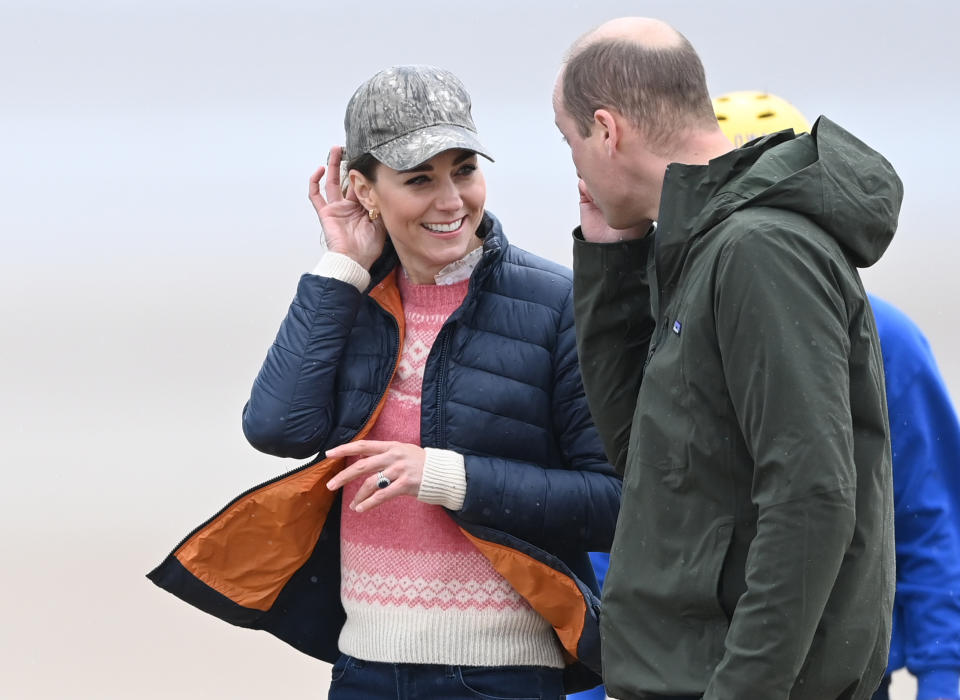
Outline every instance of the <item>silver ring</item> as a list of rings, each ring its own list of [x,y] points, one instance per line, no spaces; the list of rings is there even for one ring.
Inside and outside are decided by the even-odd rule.
[[[377,487],[380,489],[386,489],[391,483],[391,481],[382,471],[377,473]]]

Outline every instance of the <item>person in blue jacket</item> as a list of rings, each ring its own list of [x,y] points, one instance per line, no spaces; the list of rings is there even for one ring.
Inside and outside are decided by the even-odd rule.
[[[584,395],[575,341],[571,271],[510,245],[499,221],[486,210],[486,186],[479,158],[488,156],[472,121],[470,96],[453,73],[433,66],[393,66],[364,81],[348,104],[345,119],[346,145],[332,148],[326,165],[312,175],[308,192],[320,221],[327,249],[312,274],[305,274],[242,411],[244,435],[257,450],[311,461],[245,493],[189,535],[149,577],[168,591],[229,622],[270,632],[303,652],[333,664],[329,696],[333,700],[384,698],[559,697],[600,683],[598,587],[586,552],[611,547],[622,482],[606,459]]]
[[[892,635],[887,674],[872,700],[889,700],[890,673],[904,667],[918,679],[917,700],[960,700],[960,423],[929,344],[919,328],[901,311],[884,300],[868,294],[875,318],[883,357],[893,462],[897,576]],[[810,127],[797,109],[777,96],[756,92],[737,92],[716,98],[714,102],[721,127],[736,147],[772,132],[790,128],[800,133]],[[610,555],[592,552],[591,559],[601,584]],[[570,697],[584,700],[605,697],[601,687]]]
[[[891,645],[887,675],[873,700],[888,700],[889,673],[904,667],[918,679],[918,700],[960,700],[960,424],[926,338],[906,314],[884,301],[870,295],[883,355],[893,459],[897,577]]]

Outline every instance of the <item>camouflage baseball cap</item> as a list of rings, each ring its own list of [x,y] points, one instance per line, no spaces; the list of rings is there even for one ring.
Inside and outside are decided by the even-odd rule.
[[[346,134],[346,158],[350,160],[367,153],[394,170],[408,170],[449,149],[467,149],[492,160],[479,140],[471,114],[471,100],[460,80],[450,72],[433,66],[408,65],[391,67],[376,74],[358,88],[348,103],[344,122]]]

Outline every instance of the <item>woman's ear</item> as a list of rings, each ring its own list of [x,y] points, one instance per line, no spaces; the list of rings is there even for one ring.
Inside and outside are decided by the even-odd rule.
[[[369,210],[373,208],[377,208],[377,199],[373,184],[362,174],[356,170],[351,170],[348,174],[350,185],[356,195],[358,201],[365,209]]]

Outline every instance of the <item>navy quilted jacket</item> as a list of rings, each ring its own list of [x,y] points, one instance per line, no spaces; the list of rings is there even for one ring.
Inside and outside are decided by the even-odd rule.
[[[467,487],[465,502],[457,515],[466,521],[503,530],[555,553],[580,555],[569,561],[589,580],[585,551],[609,549],[619,507],[620,481],[607,461],[585,400],[578,364],[573,323],[571,274],[566,269],[509,245],[496,219],[488,214],[480,231],[486,230],[483,255],[473,274],[465,301],[440,330],[424,372],[421,411],[421,445],[455,451],[465,456]],[[353,439],[370,417],[389,384],[400,351],[397,321],[369,296],[340,281],[308,274],[302,277],[294,300],[257,378],[243,416],[244,434],[257,449],[279,456],[304,458]],[[396,258],[390,249],[373,268],[372,288],[396,267]]]
[[[448,512],[463,533],[520,594],[551,624],[569,660],[564,676],[567,693],[600,683],[599,605],[596,582],[586,551],[609,551],[618,512],[621,482],[603,456],[600,439],[591,421],[581,383],[573,326],[571,272],[508,245],[497,221],[488,215],[483,222],[484,253],[472,276],[465,301],[441,329],[426,364],[422,397],[421,445],[454,450],[465,456],[467,489],[462,510]],[[401,350],[403,311],[395,281],[396,256],[389,246],[371,272],[372,281],[366,295],[335,279],[306,274],[254,385],[243,419],[245,435],[257,448],[276,455],[316,459],[244,492],[186,536],[149,576],[157,585],[198,608],[238,626],[264,630],[312,656],[331,662],[338,658],[337,639],[345,617],[340,600],[339,537],[340,496],[327,490],[326,482],[345,465],[343,458],[325,458],[323,450],[366,435],[378,414]]]

